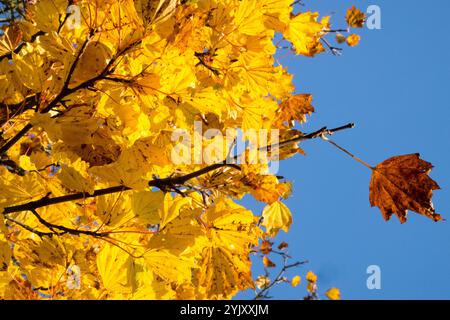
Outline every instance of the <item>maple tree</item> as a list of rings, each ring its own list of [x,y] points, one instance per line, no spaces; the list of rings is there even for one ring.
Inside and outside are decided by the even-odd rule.
[[[283,200],[290,196],[291,184],[269,170],[269,160],[287,158],[303,152],[298,143],[321,137],[334,144],[327,136],[353,126],[351,124],[332,129],[324,128],[308,134],[295,129],[296,123],[302,123],[314,111],[311,94],[295,94],[291,75],[275,56],[280,50],[311,57],[329,50],[334,54],[341,52],[326,36],[336,35],[336,42],[354,46],[361,40],[356,34],[342,35],[353,27],[363,27],[365,15],[354,7],[347,12],[348,30],[331,30],[330,19],[313,12],[294,9],[296,2],[289,0],[157,0],[78,0],[39,0],[23,5],[23,18],[7,23],[0,38],[0,215],[0,298],[15,299],[63,298],[74,299],[229,299],[239,291],[251,288],[256,289],[256,298],[265,298],[273,285],[284,282],[297,286],[302,283],[299,275],[287,280],[283,272],[304,263],[288,263],[287,244],[282,243],[273,251],[271,240],[282,230],[288,233],[293,217]],[[395,158],[372,169],[371,203],[380,207],[386,220],[394,212],[404,222],[408,208],[439,221],[431,205],[431,191],[439,187],[426,175],[431,165],[411,155]],[[239,130],[278,130],[279,134],[266,136],[265,162],[229,161]],[[182,153],[196,159],[205,157],[203,150],[217,150],[212,164],[201,161],[173,162],[173,151],[180,142],[172,136],[182,128],[194,141],[194,146],[182,145]],[[253,278],[251,271],[251,254],[260,254],[266,270],[276,267],[268,255],[279,254],[285,263],[274,280],[268,274]],[[260,216],[235,202],[248,194],[267,204]],[[214,137],[204,138],[203,133],[210,129],[231,136],[232,145],[214,149],[214,143],[225,144]],[[318,299],[316,276],[310,271],[306,276],[308,299]],[[231,158],[248,160],[253,156],[248,148]],[[331,299],[340,299],[339,289],[331,288],[324,294]],[[245,138],[252,143],[262,138],[250,135]],[[204,127],[198,132],[195,123],[201,123]],[[200,141],[200,149],[196,148],[195,141]]]

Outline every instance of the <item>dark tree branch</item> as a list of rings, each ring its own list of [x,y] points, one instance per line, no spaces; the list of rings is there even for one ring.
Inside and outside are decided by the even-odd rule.
[[[272,251],[274,253],[280,254],[283,259],[283,266],[279,272],[276,276],[273,281],[272,281],[266,286],[261,289],[261,291],[257,292],[256,297],[255,295],[254,300],[268,299],[270,298],[269,293],[270,289],[271,289],[276,285],[283,282],[286,282],[284,275],[286,271],[290,269],[295,268],[308,263],[308,261],[301,261],[290,264],[288,264],[288,261],[290,257],[286,254],[284,253],[279,253]],[[268,276],[268,273],[266,269],[266,276]]]
[[[93,193],[81,192],[63,196],[51,198],[47,196],[35,201],[33,201],[23,204],[7,207],[4,208],[3,214],[5,215],[16,212],[35,210],[42,207],[66,202],[79,200],[89,198],[131,190],[132,188],[122,185],[96,190]],[[171,176],[160,179],[156,178],[149,181],[148,186],[158,188],[164,192],[175,191],[178,186],[182,186],[191,179],[196,178],[212,171],[225,167],[231,167],[240,170],[239,166],[228,161],[231,159],[225,159],[222,162],[210,165],[188,174],[176,176]],[[332,129],[322,128],[319,130],[309,134],[303,135],[294,139],[282,142],[277,145],[278,147],[285,144],[311,139],[319,137],[346,129],[353,128],[355,124],[350,124]]]
[[[332,46],[329,41],[322,37],[321,39],[332,53],[332,54],[336,56],[340,56],[342,53],[343,49],[338,47]]]
[[[109,73],[113,72],[114,68],[114,64],[117,60],[121,56],[138,45],[142,42],[142,40],[138,40],[131,43],[127,46],[117,52],[115,56],[111,59],[100,75],[94,77],[72,88],[69,88],[70,79],[78,61],[76,58],[74,62],[71,67],[62,90],[49,105],[39,112],[43,113],[47,113],[55,107],[67,96],[76,92],[79,90],[95,86],[96,81],[97,82],[104,79]],[[6,153],[9,149],[23,137],[33,126],[29,123],[13,137],[0,147],[0,154]],[[90,35],[77,55],[79,58],[87,45],[87,43],[91,37]]]
[[[78,235],[76,236],[85,235],[96,237],[103,237],[108,235],[108,232],[100,232],[94,231],[84,230],[69,228],[64,226],[51,223],[42,218],[37,212],[36,210],[32,209],[30,211],[38,220],[41,224],[45,226],[52,231],[51,235],[57,235],[59,236],[65,234]]]
[[[73,201],[95,197],[103,195],[117,193],[123,191],[130,190],[130,188],[125,186],[117,186],[113,187],[107,188],[97,190],[91,194],[85,192],[81,192],[73,194],[58,197],[50,198],[46,196],[38,200],[19,205],[4,208],[3,214],[5,215],[16,212],[35,210],[36,209],[47,206],[66,202]]]
[[[30,38],[30,40],[25,42],[21,42],[13,51],[6,54],[0,56],[0,62],[4,59],[12,59],[12,53],[17,54],[20,52],[24,45],[25,47],[26,43],[30,43],[34,42],[37,38],[38,37],[42,35],[46,35],[44,31],[38,31],[37,33],[33,34]]]
[[[131,188],[123,185],[96,190],[91,194],[86,192],[82,192],[58,197],[50,198],[46,196],[38,200],[19,205],[4,208],[3,214],[5,215],[16,212],[36,210],[36,209],[51,205],[84,199],[131,190]],[[152,180],[147,184],[151,187],[155,187],[165,192],[172,191],[177,186],[185,184],[189,180],[222,167],[227,166],[238,168],[238,166],[221,163],[211,165],[189,174],[178,176]]]
[[[38,104],[38,94],[36,94],[26,98],[26,99],[16,104],[12,104],[0,103],[0,110],[2,110],[1,115],[0,122],[0,126],[1,126],[7,122],[10,118],[10,114],[12,114],[11,118],[18,114],[20,114],[27,110],[31,109],[32,108]]]
[[[6,216],[5,219],[15,224],[16,224],[24,229],[37,235],[42,238],[42,237],[47,236],[51,237],[55,234],[52,232],[42,232],[23,223],[19,221],[8,216]]]

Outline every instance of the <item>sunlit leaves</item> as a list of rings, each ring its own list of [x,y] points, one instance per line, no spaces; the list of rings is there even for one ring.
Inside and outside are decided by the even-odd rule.
[[[3,172],[4,175],[9,175],[10,179],[3,179],[0,183],[0,188],[2,191],[0,194],[0,207],[4,207],[10,205],[22,203],[26,201],[36,200],[41,197],[45,196],[47,191],[44,185],[44,181],[36,174],[30,174],[23,177],[13,177],[9,174]],[[2,166],[0,172],[7,171]]]
[[[0,40],[1,145],[16,135],[28,123],[33,127],[3,155],[5,163],[16,167],[0,166],[0,208],[33,202],[40,204],[52,198],[68,196],[69,201],[17,212],[1,225],[0,252],[0,297],[28,298],[107,299],[230,298],[240,290],[254,288],[250,256],[263,237],[267,254],[272,251],[270,239],[280,230],[288,231],[292,222],[291,212],[281,201],[289,196],[292,184],[268,172],[268,164],[242,164],[238,167],[223,167],[181,182],[148,188],[149,182],[180,177],[205,167],[206,163],[175,163],[170,155],[176,142],[171,135],[181,129],[194,140],[199,138],[200,149],[187,147],[193,156],[220,162],[228,155],[230,146],[210,157],[209,150],[219,138],[201,136],[212,128],[218,135],[230,132],[232,145],[239,129],[279,129],[281,140],[297,139],[302,133],[294,128],[295,123],[303,123],[313,111],[311,94],[294,95],[293,77],[275,56],[281,48],[272,40],[282,34],[297,54],[312,56],[324,51],[322,39],[330,29],[329,17],[320,18],[318,13],[298,11],[291,0],[204,1],[140,0],[77,1],[77,13],[68,14],[67,8],[72,2],[60,0],[42,0],[28,4],[25,19],[7,28]],[[261,218],[233,201],[247,194],[267,204]],[[295,141],[280,147],[280,160],[302,152]],[[279,263],[266,256],[264,261],[266,268],[275,268]],[[260,277],[256,284],[260,289],[271,284],[268,278]],[[346,39],[350,46],[358,41],[351,36]],[[246,141],[254,142],[260,138],[247,136]],[[355,10],[352,20],[360,21]],[[252,158],[246,149],[243,158]],[[198,131],[194,121],[203,125]]]
[[[4,37],[0,39],[0,56],[13,52],[19,44],[21,42],[23,34],[18,25],[16,24],[17,25],[12,25],[6,28],[4,32],[5,36]]]
[[[59,283],[66,272],[66,268],[65,266],[66,260],[70,253],[67,246],[59,239],[51,239],[48,238],[44,239],[35,239],[37,240],[27,239],[15,244],[13,253],[15,258],[19,261],[21,268],[24,272],[31,283],[34,287],[39,288],[48,289],[55,286]]]
[[[37,1],[36,5],[30,6],[29,10],[33,20],[36,24],[36,27],[40,30],[47,32],[56,31],[58,28],[60,22],[59,18],[64,15],[67,9],[68,5],[68,0],[43,0],[41,1]]]
[[[253,286],[250,270],[249,249],[249,244],[256,244],[258,234],[255,223],[255,218],[251,212],[225,198],[220,200],[205,213],[204,220],[209,241],[209,245],[202,250],[201,257],[200,272],[197,273],[197,281],[208,298],[226,298],[238,291]]]
[[[300,13],[293,17],[288,27],[284,33],[287,40],[291,41],[295,48],[297,54],[309,56],[313,56],[318,53],[323,52],[324,50],[320,41],[321,33],[324,28],[324,25],[318,21],[318,13],[308,12]]]
[[[192,260],[177,256],[170,253],[166,251],[158,250],[152,250],[144,254],[144,259],[147,266],[157,275],[168,282],[172,282],[182,283],[190,280],[191,274],[191,268],[194,267]]]
[[[61,167],[61,171],[58,176],[63,186],[72,191],[75,191],[91,193],[94,191],[94,183],[89,177],[87,172],[88,164],[85,162],[78,159],[69,166],[64,163]]]
[[[116,294],[126,292],[131,289],[127,285],[128,280],[127,277],[127,273],[123,271],[130,267],[132,261],[129,255],[118,247],[107,243],[97,255],[97,263],[98,271],[103,283],[104,288],[113,294]]]
[[[133,0],[137,12],[142,20],[145,26],[148,26],[154,23],[162,22],[168,19],[174,12],[177,4],[177,0]]]
[[[264,27],[262,18],[262,14],[261,10],[257,10],[261,7],[259,1],[255,0],[245,0],[237,2],[239,4],[234,13],[234,23],[241,33],[249,35],[257,35],[264,31]]]
[[[94,42],[89,42],[83,52],[79,58],[77,62],[76,67],[71,77],[71,86],[76,86],[83,82],[94,78],[100,75],[102,71],[106,68],[108,62],[111,58],[112,54],[108,47],[100,42],[96,41],[92,41]]]

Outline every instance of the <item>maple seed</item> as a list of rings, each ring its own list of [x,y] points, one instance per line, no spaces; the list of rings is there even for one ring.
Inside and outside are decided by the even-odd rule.
[[[409,209],[436,221],[443,220],[441,216],[435,212],[431,199],[433,190],[440,189],[439,185],[427,175],[433,167],[432,164],[421,159],[419,154],[412,154],[392,157],[372,168],[373,173],[370,184],[370,200],[371,206],[378,206],[387,222],[393,214],[396,214],[401,223],[405,223],[407,219],[407,212]]]

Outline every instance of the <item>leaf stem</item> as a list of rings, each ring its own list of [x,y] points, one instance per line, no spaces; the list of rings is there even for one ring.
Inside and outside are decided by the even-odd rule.
[[[324,136],[323,135],[322,139],[328,142],[340,150],[345,153],[358,162],[362,164],[368,168],[372,170],[374,170],[374,167],[373,167],[366,162],[361,159],[350,152],[333,141]]]

